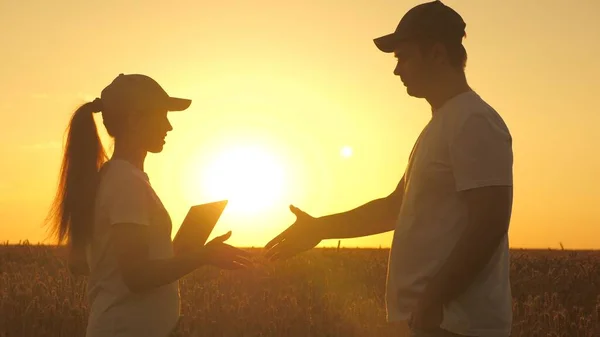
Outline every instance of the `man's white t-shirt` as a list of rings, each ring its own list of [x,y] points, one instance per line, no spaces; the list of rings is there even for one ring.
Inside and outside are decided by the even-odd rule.
[[[405,175],[405,186],[402,204],[394,234],[390,253],[386,294],[388,321],[405,321],[409,319],[414,308],[429,279],[440,269],[456,244],[468,222],[468,210],[461,191],[478,187],[513,184],[512,168],[513,164],[512,138],[506,125],[498,113],[473,91],[469,91],[452,98],[436,111],[420,135],[410,156]],[[457,334],[475,336],[506,337],[510,335],[512,320],[512,298],[509,277],[509,252],[508,237],[505,236],[486,267],[464,293],[451,302],[444,306],[442,328]]]
[[[88,298],[90,302],[90,309],[86,337],[109,337],[123,336],[166,337],[175,327],[179,319],[180,308],[178,281],[143,293],[132,293],[124,283],[118,268],[114,243],[111,237],[111,227],[123,223],[132,223],[148,226],[148,247],[150,259],[165,259],[173,256],[171,236],[171,218],[151,186],[147,175],[127,161],[111,159],[103,166],[95,204],[95,218],[93,239],[86,252],[90,273],[88,281]]]

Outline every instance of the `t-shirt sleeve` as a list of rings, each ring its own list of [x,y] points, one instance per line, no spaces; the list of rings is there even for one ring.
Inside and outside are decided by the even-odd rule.
[[[487,186],[513,185],[513,165],[512,138],[507,128],[501,123],[483,114],[474,113],[467,117],[454,134],[450,142],[450,157],[457,191]]]
[[[106,208],[108,216],[108,221],[110,226],[121,223],[131,223],[143,225],[150,225],[147,192],[147,187],[143,181],[134,175],[121,175],[112,180],[107,199]]]

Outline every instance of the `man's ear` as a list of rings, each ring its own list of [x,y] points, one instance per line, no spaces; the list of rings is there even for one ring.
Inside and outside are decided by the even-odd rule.
[[[448,53],[447,49],[442,43],[438,42],[434,43],[436,44],[433,44],[430,51],[431,59],[435,64],[442,65],[446,64],[448,61]]]

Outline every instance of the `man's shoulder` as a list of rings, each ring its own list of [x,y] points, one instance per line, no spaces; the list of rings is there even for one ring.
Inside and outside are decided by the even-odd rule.
[[[508,132],[508,126],[499,112],[489,103],[476,92],[472,91],[462,97],[452,105],[447,108],[449,108],[446,114],[452,126],[457,129],[461,128],[467,121],[474,119],[484,119],[496,126]]]
[[[476,114],[486,114],[493,113],[498,114],[495,108],[490,104],[475,91],[471,91],[462,94],[447,107],[448,115],[456,116],[456,117],[473,115]]]

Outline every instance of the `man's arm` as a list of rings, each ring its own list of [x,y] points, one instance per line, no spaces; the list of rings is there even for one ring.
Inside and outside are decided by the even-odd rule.
[[[353,238],[382,233],[393,230],[395,226],[396,218],[400,209],[404,192],[404,176],[393,192],[385,198],[376,199],[361,206],[346,212],[315,218],[294,206],[290,206],[290,210],[296,215],[296,221],[285,230],[267,243],[265,247],[267,250],[266,257],[272,260],[285,259],[315,247],[324,239],[343,238]]]
[[[441,305],[457,297],[469,286],[488,263],[503,239],[507,235],[512,208],[512,167],[513,163],[512,138],[506,127],[482,113],[470,114],[452,136],[449,146],[451,163],[456,186],[468,209],[468,221],[465,229],[447,260],[427,286],[420,307],[427,307],[429,303]]]
[[[458,297],[474,280],[485,267],[498,248],[500,243],[508,231],[512,204],[512,186],[491,186],[471,189],[463,192],[469,211],[469,221],[465,230],[451,254],[446,262],[435,276],[429,283],[422,297],[420,306],[426,307],[444,304]]]
[[[404,190],[404,176],[400,181],[393,192],[386,197],[374,200],[351,210],[344,212],[320,217],[316,219],[317,225],[321,239],[331,239],[354,238],[377,234],[387,232],[395,229],[396,221],[402,202]]]

